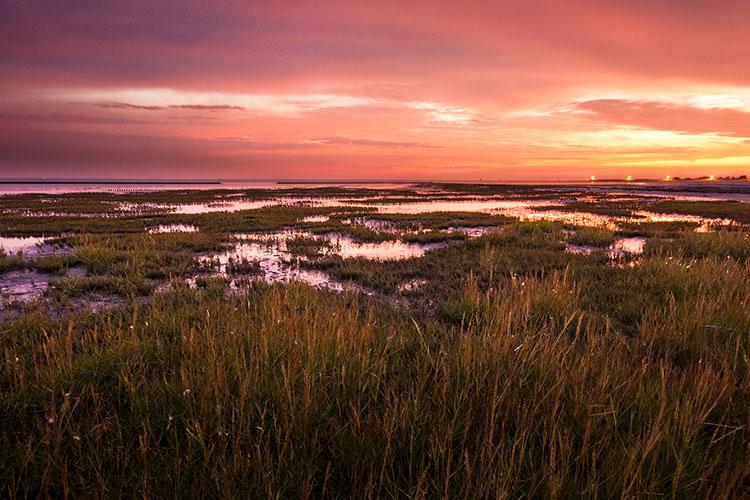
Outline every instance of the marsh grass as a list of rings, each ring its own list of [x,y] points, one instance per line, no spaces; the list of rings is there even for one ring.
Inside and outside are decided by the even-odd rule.
[[[655,203],[650,206],[649,210],[661,213],[674,214],[686,214],[710,218],[727,219],[733,220],[742,224],[750,224],[750,204],[731,201],[693,201],[669,200]]]
[[[314,257],[319,255],[325,250],[333,247],[333,243],[327,239],[321,238],[317,238],[313,236],[298,235],[287,239],[286,242],[286,248],[291,254],[297,256]]]
[[[234,258],[230,257],[226,265],[226,273],[229,275],[258,275],[262,273],[261,267],[258,261],[252,260],[245,257]]]
[[[458,231],[447,231],[427,230],[427,231],[415,233],[409,233],[401,235],[401,240],[411,243],[425,244],[452,241],[459,241],[467,239],[466,235]]]
[[[582,226],[576,228],[574,233],[569,239],[570,242],[577,245],[584,245],[598,247],[605,247],[610,245],[615,241],[616,237],[615,232],[609,229],[605,228],[589,226]]]
[[[649,255],[671,255],[696,258],[711,257],[722,257],[740,260],[746,260],[750,258],[750,233],[735,231],[719,231],[712,233],[684,233],[678,238],[667,240],[659,239],[649,240],[644,251]]]
[[[24,268],[24,260],[22,256],[18,255],[8,254],[0,247],[0,275],[10,271],[18,270]]]
[[[227,266],[228,276],[213,276],[220,264],[207,253],[225,249],[235,233],[283,229],[321,209],[283,207],[236,213],[190,216],[198,233],[143,234],[134,228],[154,226],[154,220],[186,222],[183,216],[153,214],[128,218],[106,231],[103,220],[90,222],[97,231],[65,237],[74,254],[34,263],[0,255],[0,266],[36,266],[54,273],[80,264],[87,276],[56,276],[49,295],[67,309],[59,315],[29,304],[16,317],[0,322],[0,494],[10,497],[232,497],[483,498],[674,497],[729,498],[746,496],[750,482],[750,256],[747,231],[737,230],[705,234],[674,227],[638,227],[651,235],[643,258],[614,262],[602,254],[576,255],[564,252],[565,227],[558,223],[511,222],[474,214],[384,216],[400,230],[429,229],[425,234],[465,225],[499,225],[502,230],[428,251],[422,258],[383,262],[328,255],[303,264],[376,292],[372,295],[326,292],[295,283],[270,286],[251,278],[257,262],[239,261]],[[120,296],[110,308],[96,312],[71,306],[91,295]],[[369,213],[326,210],[331,221],[297,225],[304,229],[338,227],[342,218]],[[476,185],[466,192],[532,195],[533,189]],[[401,283],[417,281],[421,286],[393,300]],[[602,242],[613,236],[580,228],[585,238]],[[300,252],[313,251],[309,241],[297,241]],[[91,197],[91,210],[108,199]],[[341,194],[336,189],[320,189],[322,196]],[[218,193],[194,195],[208,202]]]
[[[438,333],[398,312],[350,294],[336,295],[297,285],[261,287],[241,296],[224,296],[221,283],[155,296],[150,305],[56,322],[30,316],[4,325],[1,338],[0,384],[6,393],[0,406],[3,424],[0,478],[7,495],[159,496],[356,496],[360,497],[637,496],[645,495],[729,497],[743,493],[748,477],[748,337],[748,282],[735,272],[717,280],[714,268],[698,274],[702,286],[681,298],[650,308],[639,338],[619,336],[604,318],[587,314],[578,284],[565,271],[538,278],[512,281],[493,291],[483,293],[470,276],[462,293],[470,311],[459,326]],[[728,302],[734,304],[731,323],[721,318]],[[717,329],[705,328],[706,318],[717,322]]]
[[[642,222],[620,221],[618,224],[618,228],[617,234],[627,237],[648,237],[671,238],[678,238],[683,232],[694,231],[698,228],[699,223],[691,221],[672,221]]]

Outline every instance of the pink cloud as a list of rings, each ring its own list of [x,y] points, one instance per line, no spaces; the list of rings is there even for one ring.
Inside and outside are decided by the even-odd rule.
[[[665,102],[649,101],[636,101],[620,99],[600,99],[576,103],[575,107],[580,110],[586,111],[592,119],[599,120],[615,124],[629,125],[662,130],[667,130],[699,134],[710,133],[721,134],[742,137],[750,137],[750,113],[734,109],[715,108],[707,109]]]

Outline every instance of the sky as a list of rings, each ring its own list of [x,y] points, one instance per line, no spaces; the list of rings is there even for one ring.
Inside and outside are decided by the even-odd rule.
[[[2,0],[0,20],[0,177],[204,179],[537,180],[676,176],[741,175],[750,172],[750,4],[747,0],[513,1],[273,1],[105,0]]]

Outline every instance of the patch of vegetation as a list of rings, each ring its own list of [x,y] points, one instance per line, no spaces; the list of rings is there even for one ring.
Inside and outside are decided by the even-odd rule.
[[[0,342],[7,361],[0,366],[0,384],[7,392],[0,402],[1,434],[0,478],[11,495],[24,496],[118,492],[127,496],[356,496],[368,490],[379,496],[396,496],[409,491],[431,497],[522,496],[533,490],[544,496],[660,494],[732,497],[743,494],[748,476],[748,339],[737,332],[750,327],[748,308],[734,308],[728,316],[726,302],[748,292],[748,273],[721,279],[710,268],[698,275],[695,291],[647,309],[641,334],[631,340],[616,333],[604,318],[587,313],[580,285],[565,271],[507,284],[484,293],[471,278],[461,290],[464,321],[444,331],[416,323],[396,310],[347,294],[325,293],[298,285],[261,287],[240,296],[225,296],[222,283],[207,281],[199,291],[183,290],[154,297],[150,304],[57,322],[31,316],[4,323]]]
[[[618,229],[617,234],[627,237],[648,237],[675,238],[680,236],[684,232],[694,231],[699,225],[699,223],[690,221],[669,221],[645,222],[618,222]]]
[[[419,230],[423,229],[440,230],[450,229],[460,227],[486,227],[501,226],[515,221],[515,219],[504,215],[473,212],[428,212],[417,214],[378,214],[376,219],[393,223],[397,229],[408,230]]]
[[[286,240],[286,246],[288,251],[294,255],[301,256],[312,257],[320,255],[322,251],[332,246],[330,242],[326,239],[309,236],[299,235],[290,238]]]
[[[679,238],[671,240],[650,240],[647,244],[645,249],[646,255],[671,255],[694,258],[715,257],[731,258],[741,260],[750,259],[750,233],[734,231],[719,231],[712,233],[685,233]]]
[[[262,270],[258,261],[250,260],[245,257],[235,258],[230,257],[226,265],[226,273],[229,275],[260,275]]]
[[[682,214],[691,215],[709,218],[724,219],[729,219],[742,224],[750,224],[750,204],[731,201],[693,201],[667,200],[655,203],[649,206],[649,210],[659,213],[670,214]]]
[[[741,497],[750,481],[750,388],[750,234],[740,225],[714,233],[695,233],[693,223],[624,223],[617,234],[649,236],[643,257],[613,261],[602,251],[583,256],[564,252],[567,226],[550,222],[514,222],[502,216],[462,213],[390,215],[362,209],[285,206],[230,213],[181,215],[153,212],[111,217],[97,214],[111,204],[110,195],[82,196],[79,202],[91,217],[12,217],[3,212],[0,222],[21,231],[48,230],[55,220],[78,231],[60,238],[74,254],[32,259],[0,255],[0,270],[30,268],[54,274],[43,303],[20,306],[0,326],[0,447],[0,481],[7,496],[274,497],[563,497],[600,496]],[[414,259],[379,261],[330,255],[302,262],[369,293],[322,291],[295,283],[269,286],[254,278],[261,266],[249,259],[229,259],[225,275],[215,275],[221,263],[209,253],[224,250],[239,234],[281,230],[291,227],[322,233],[334,230],[360,241],[401,238],[422,242],[456,240]],[[126,200],[216,203],[229,194],[220,191],[128,195]],[[541,187],[451,186],[452,193],[544,197],[552,194]],[[574,227],[570,242],[606,247],[616,235],[610,230]],[[27,197],[7,203],[37,210],[78,203],[72,198]],[[325,240],[301,236],[286,243],[296,255],[320,255]],[[165,223],[189,223],[201,228],[197,233],[144,234],[143,228]],[[470,226],[499,227],[498,231],[471,240],[449,229]],[[588,203],[609,211],[635,204],[595,196]],[[117,297],[96,313],[76,306],[96,297]],[[429,191],[383,191],[390,198],[429,199]],[[387,221],[388,232],[376,231],[356,218]],[[315,188],[316,196],[341,197],[341,188]],[[269,195],[249,190],[232,193],[247,199]],[[329,215],[326,222],[296,222],[311,215]],[[84,277],[64,273],[75,265],[87,269]],[[365,190],[350,190],[350,197],[366,196]],[[52,304],[66,314],[50,314]]]
[[[581,226],[575,229],[574,233],[570,236],[569,240],[572,244],[599,247],[605,247],[610,245],[615,241],[616,237],[614,231],[606,228],[587,226]]]
[[[17,270],[24,268],[24,260],[22,256],[18,255],[9,255],[5,253],[3,249],[0,249],[0,275],[10,271]]]
[[[406,242],[424,244],[436,243],[450,241],[458,241],[466,239],[466,235],[457,231],[443,231],[429,230],[429,231],[413,233],[409,233],[402,235],[401,239]]]

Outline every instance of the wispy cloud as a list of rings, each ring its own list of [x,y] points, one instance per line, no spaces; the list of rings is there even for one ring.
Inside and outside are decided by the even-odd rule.
[[[82,90],[60,90],[47,93],[54,100],[87,103],[103,108],[153,111],[174,108],[215,111],[220,110],[247,110],[270,115],[298,115],[319,110],[364,106],[376,104],[377,100],[367,97],[321,93],[299,94],[263,94],[207,92],[193,91],[189,92],[172,89],[145,89],[99,90],[80,89]]]
[[[575,103],[575,108],[586,112],[589,118],[610,123],[697,134],[720,134],[741,137],[750,137],[750,113],[730,107],[716,107],[710,108],[655,101],[638,101],[618,99],[599,99]]]
[[[436,148],[437,146],[425,143],[384,140],[361,139],[337,136],[333,137],[312,138],[308,142],[321,145],[335,145],[356,146],[380,148]]]

